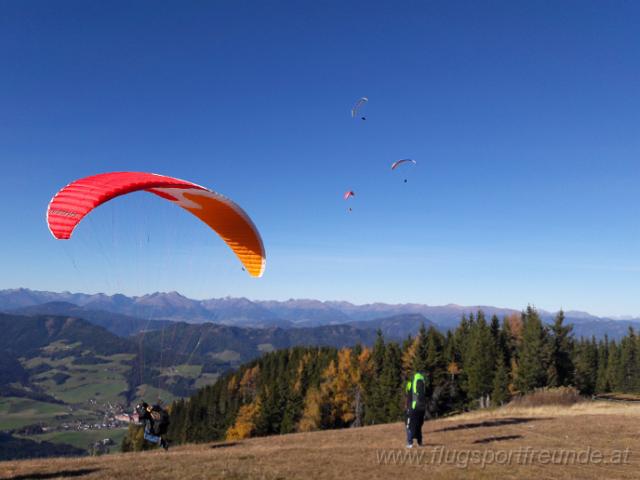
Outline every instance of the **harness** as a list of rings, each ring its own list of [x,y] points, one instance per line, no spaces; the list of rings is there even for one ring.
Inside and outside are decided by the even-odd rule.
[[[417,385],[419,381],[422,381],[423,388],[426,388],[426,383],[424,375],[420,372],[416,372],[411,380],[407,381],[406,391],[411,392],[412,396],[411,408],[415,410],[418,403],[422,403],[424,407],[426,393],[422,390],[422,398],[420,398],[421,393],[418,392]]]

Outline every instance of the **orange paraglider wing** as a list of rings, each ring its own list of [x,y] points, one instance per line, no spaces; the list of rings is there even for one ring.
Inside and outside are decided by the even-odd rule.
[[[171,177],[151,173],[137,172],[111,172],[83,178],[75,181],[60,190],[50,201],[47,211],[47,224],[53,236],[57,239],[69,239],[76,226],[87,214],[100,205],[116,197],[137,191],[147,191],[174,203],[196,216],[217,233],[238,257],[251,276],[259,277],[263,274],[266,263],[266,255],[260,233],[247,214],[235,203],[222,195],[194,183]]]

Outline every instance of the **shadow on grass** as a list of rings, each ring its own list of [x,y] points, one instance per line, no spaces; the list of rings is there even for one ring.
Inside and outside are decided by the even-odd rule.
[[[102,470],[98,468],[84,468],[86,469],[72,470],[66,470],[43,473],[32,473],[10,477],[6,480],[43,480],[57,478],[70,478],[79,477],[93,473]]]
[[[524,438],[522,435],[506,435],[502,436],[495,436],[487,437],[482,439],[476,440],[472,443],[477,444],[485,444],[494,442],[512,440]]]
[[[472,423],[466,423],[443,428],[442,429],[434,430],[434,432],[441,432],[462,430],[467,429],[482,428],[502,426],[514,425],[532,422],[532,421],[547,420],[552,419],[545,417],[532,418],[524,417],[518,418],[505,418]]]
[[[222,443],[214,444],[209,447],[212,449],[216,449],[227,448],[235,446],[241,444],[241,442],[225,442],[227,443]]]

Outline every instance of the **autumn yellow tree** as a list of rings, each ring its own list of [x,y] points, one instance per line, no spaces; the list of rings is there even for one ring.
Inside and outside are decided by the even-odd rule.
[[[239,383],[239,392],[242,403],[252,400],[256,396],[258,379],[260,372],[260,368],[258,364],[253,367],[246,370],[241,379]]]
[[[302,381],[305,368],[309,363],[312,359],[311,355],[308,351],[300,360],[297,368],[296,373],[295,381],[293,387],[293,392],[298,393],[302,391],[303,387]]]
[[[415,370],[414,365],[420,339],[417,335],[416,337],[412,339],[410,343],[403,353],[402,358],[402,370],[403,378],[408,378],[412,373]]]
[[[256,426],[255,422],[260,412],[260,401],[259,397],[250,403],[240,407],[234,425],[227,430],[226,435],[226,440],[239,440],[249,438],[254,433]]]
[[[318,389],[314,387],[308,389],[304,402],[304,407],[302,415],[297,427],[297,430],[301,432],[308,432],[320,428],[322,419],[321,411],[322,405],[322,395]]]

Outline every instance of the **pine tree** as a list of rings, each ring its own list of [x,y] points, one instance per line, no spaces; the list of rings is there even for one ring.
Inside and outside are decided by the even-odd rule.
[[[595,391],[598,366],[597,364],[598,358],[597,345],[594,338],[592,341],[581,339],[576,349],[575,360],[575,386],[582,394],[592,395]]]
[[[381,396],[383,398],[385,407],[383,421],[388,422],[396,421],[401,419],[403,411],[402,398],[403,398],[401,360],[401,352],[397,344],[391,343],[386,346],[384,365],[379,381]]]
[[[424,323],[423,323],[420,328],[417,339],[416,351],[413,364],[413,371],[427,372],[428,368],[427,360],[428,352],[428,341],[429,341]]]
[[[416,370],[424,373],[427,386],[426,392],[428,397],[427,410],[427,415],[436,416],[441,414],[447,402],[447,385],[448,375],[444,355],[444,338],[442,334],[432,326],[426,331],[424,344],[426,352],[422,370]]]
[[[478,319],[473,326],[471,330],[468,355],[466,360],[465,369],[467,373],[467,392],[470,398],[477,402],[480,407],[487,406],[486,398],[491,392],[493,388],[493,380],[495,361],[495,341],[490,327],[487,326],[482,312],[478,312]]]
[[[634,392],[638,391],[640,386],[638,366],[639,361],[638,348],[638,342],[633,328],[629,327],[628,335],[622,339],[620,347],[620,367],[621,371],[620,388],[625,392]]]
[[[386,416],[385,412],[386,406],[386,401],[384,393],[379,381],[382,375],[384,369],[386,349],[382,332],[378,329],[376,341],[371,354],[371,373],[364,378],[364,387],[366,391],[366,403],[364,415],[364,423],[369,425],[373,424],[384,423]]]
[[[497,315],[493,314],[491,319],[490,326],[491,334],[494,344],[496,348],[500,346],[500,332],[501,334],[500,322]]]
[[[509,390],[509,372],[504,359],[504,355],[497,355],[496,360],[496,372],[493,381],[492,400],[495,405],[502,405],[508,401],[510,397]]]
[[[623,374],[621,364],[621,354],[620,349],[616,342],[612,341],[608,345],[609,355],[607,361],[607,381],[610,391],[622,391],[622,384]]]
[[[546,337],[544,328],[541,320],[537,312],[533,307],[529,306],[526,311],[522,316],[522,341],[519,356],[516,386],[520,392],[526,393],[531,391],[546,384],[546,370],[547,366],[544,363],[545,352],[544,350]]]
[[[561,310],[556,316],[553,324],[549,329],[549,334],[546,349],[545,362],[547,365],[547,386],[553,387],[566,386],[572,383],[574,367],[572,359],[573,344],[572,333],[572,325],[564,326],[564,312]]]
[[[605,337],[598,345],[598,367],[596,379],[596,385],[595,389],[596,393],[606,393],[611,391],[608,375],[609,368],[608,364],[609,358],[609,344],[608,337],[606,334]]]

